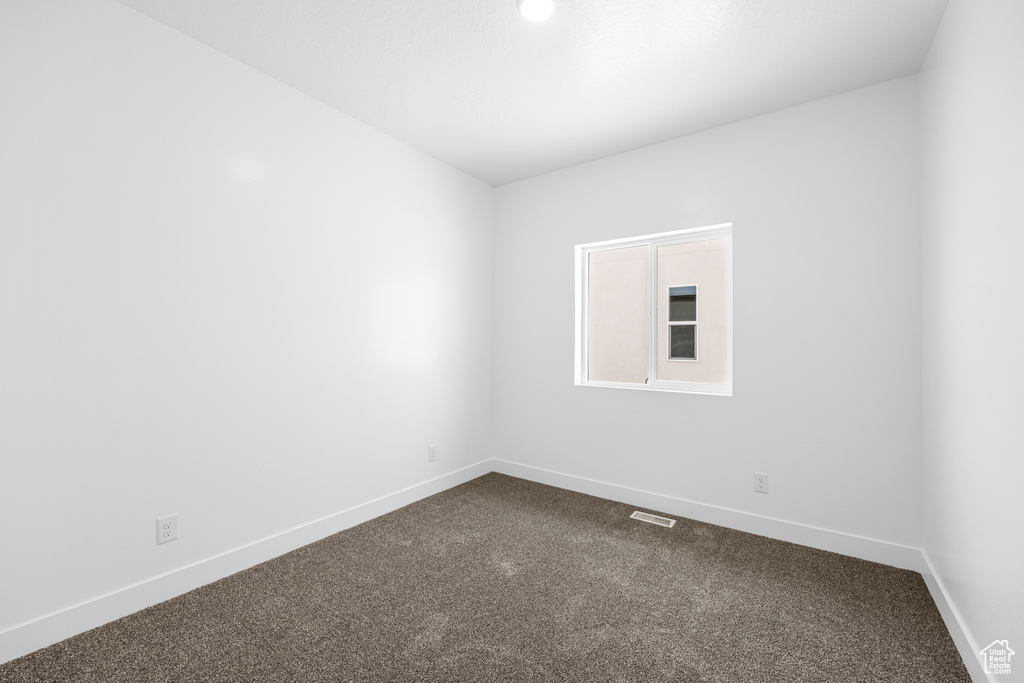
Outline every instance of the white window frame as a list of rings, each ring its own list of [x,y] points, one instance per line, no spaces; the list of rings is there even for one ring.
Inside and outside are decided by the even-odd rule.
[[[674,362],[697,362],[699,358],[699,310],[700,304],[698,284],[685,284],[683,285],[671,285],[666,288],[666,360]],[[695,316],[693,321],[672,321],[671,316],[671,290],[679,287],[693,287],[694,293]],[[694,358],[675,358],[671,356],[672,334],[672,326],[685,326],[694,327]]]
[[[732,222],[715,225],[577,245],[575,247],[575,336],[574,373],[575,385],[581,386],[731,396],[733,392],[733,299]],[[657,379],[657,368],[659,355],[657,345],[662,332],[658,329],[658,284],[657,249],[661,246],[690,242],[706,241],[724,238],[726,245],[725,261],[726,379],[720,383],[684,382]],[[588,358],[587,320],[589,281],[589,257],[592,252],[646,245],[649,249],[648,322],[648,378],[645,384],[599,381],[592,381],[587,378]],[[695,362],[682,359],[672,359],[684,362]]]

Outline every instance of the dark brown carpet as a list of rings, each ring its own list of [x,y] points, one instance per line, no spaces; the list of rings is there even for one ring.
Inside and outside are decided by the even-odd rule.
[[[416,681],[486,682],[579,681],[765,682],[824,681],[970,682],[967,673],[919,574],[684,519],[671,530],[627,518],[633,507],[497,474],[490,474],[189,593],[1,666],[0,680],[12,683],[51,681],[150,682],[231,681],[361,682]]]

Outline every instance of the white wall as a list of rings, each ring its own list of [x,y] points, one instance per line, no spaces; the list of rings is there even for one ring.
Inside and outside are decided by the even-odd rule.
[[[912,76],[498,188],[496,203],[495,270],[495,456],[514,462],[721,507],[910,546],[920,546],[919,175],[917,82]],[[734,225],[735,396],[720,397],[573,386],[573,248],[575,244],[733,221]],[[753,471],[770,474],[770,495],[752,493]]]
[[[0,361],[0,633],[83,601],[132,585],[488,458],[490,431],[490,261],[493,189],[116,3],[105,0],[5,0],[0,6]],[[179,512],[181,540],[156,547],[155,517]],[[439,462],[427,465],[427,444],[439,445]]]
[[[1006,639],[1019,654],[1010,661],[1016,673],[1001,680],[1024,680],[1024,584],[1021,579],[1024,562],[1024,428],[1024,304],[1024,209],[1020,200],[1024,181],[1024,49],[1024,5],[1017,0],[951,0],[921,76],[923,123],[923,269],[925,548],[927,556],[977,650],[997,639]]]

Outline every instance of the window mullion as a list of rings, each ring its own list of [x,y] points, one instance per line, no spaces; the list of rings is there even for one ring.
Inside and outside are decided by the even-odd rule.
[[[657,248],[656,244],[652,242],[649,246],[648,318],[648,385],[657,382],[658,351],[659,334]]]

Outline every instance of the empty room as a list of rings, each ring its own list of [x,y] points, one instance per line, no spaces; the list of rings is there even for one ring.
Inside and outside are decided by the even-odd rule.
[[[999,0],[0,0],[0,681],[357,681],[1024,682],[1024,429],[1024,266],[1024,2]]]

